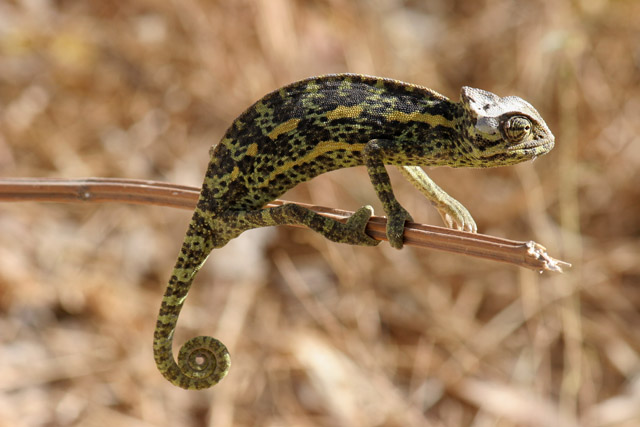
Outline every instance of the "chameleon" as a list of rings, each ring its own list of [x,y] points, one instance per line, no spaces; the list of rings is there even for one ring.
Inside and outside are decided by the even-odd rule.
[[[263,207],[297,184],[336,169],[364,166],[387,216],[386,237],[392,247],[402,249],[404,224],[413,219],[395,198],[385,165],[396,166],[409,181],[432,202],[448,227],[477,233],[477,226],[467,209],[433,182],[421,166],[439,166],[480,168],[511,165],[533,159],[550,151],[556,139],[532,104],[516,96],[501,97],[480,89],[463,86],[458,103],[428,88],[395,80],[356,74],[332,74],[298,81],[271,92],[253,104],[232,123],[218,144],[213,146],[200,195],[162,301],[154,334],[153,351],[158,370],[174,385],[187,389],[204,389],[215,385],[227,375],[230,365],[229,352],[223,343],[213,337],[201,336],[189,339],[180,349],[176,363],[172,348],[178,317],[195,276],[213,249],[221,247],[245,231],[260,227],[279,225],[305,225],[333,242],[375,247],[379,242],[365,233],[366,224],[374,212],[371,206],[360,207],[345,223],[324,217],[293,202],[270,208]]]

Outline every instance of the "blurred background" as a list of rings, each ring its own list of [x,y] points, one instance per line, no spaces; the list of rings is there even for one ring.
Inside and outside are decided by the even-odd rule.
[[[538,273],[507,265],[423,249],[360,248],[331,243],[310,231],[282,227],[250,231],[213,255],[196,280],[178,324],[177,346],[194,335],[213,335],[226,343],[233,357],[229,376],[211,390],[196,392],[174,388],[156,371],[151,346],[157,309],[192,213],[163,207],[102,204],[0,203],[0,426],[634,426],[640,424],[640,144],[640,2],[629,0],[355,0],[121,1],[0,0],[0,175],[4,177],[115,177],[159,180],[200,187],[210,148],[244,109],[273,89],[308,76],[338,72],[376,74],[426,86],[457,100],[463,84],[529,100],[540,112],[557,138],[555,150],[534,162],[507,168],[479,170],[432,169],[430,176],[472,212],[482,233],[545,244],[551,255],[574,264],[566,274]],[[368,203],[384,214],[363,167],[324,175],[289,192],[282,198],[351,210]],[[418,222],[440,225],[439,215],[414,188],[391,169],[397,196]]]

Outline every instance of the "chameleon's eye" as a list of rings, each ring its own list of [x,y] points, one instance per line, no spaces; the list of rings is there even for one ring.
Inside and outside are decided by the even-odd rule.
[[[504,133],[509,140],[513,142],[519,142],[523,140],[531,131],[531,121],[527,118],[523,116],[513,116],[508,119],[503,125]]]

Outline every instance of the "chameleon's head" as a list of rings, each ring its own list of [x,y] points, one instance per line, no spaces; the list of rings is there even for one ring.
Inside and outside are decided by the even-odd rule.
[[[464,86],[461,90],[461,102],[464,112],[462,123],[467,140],[472,146],[470,156],[472,160],[473,166],[485,167],[509,165],[533,159],[550,151],[554,145],[555,138],[540,115],[529,103],[518,97],[514,96],[500,97],[490,92]]]

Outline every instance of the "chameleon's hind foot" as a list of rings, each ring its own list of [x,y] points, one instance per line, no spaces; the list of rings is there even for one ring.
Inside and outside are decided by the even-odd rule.
[[[367,205],[360,208],[350,216],[345,226],[349,229],[350,233],[348,237],[348,243],[366,246],[376,246],[381,242],[369,236],[365,231],[367,223],[374,212],[372,206]]]

